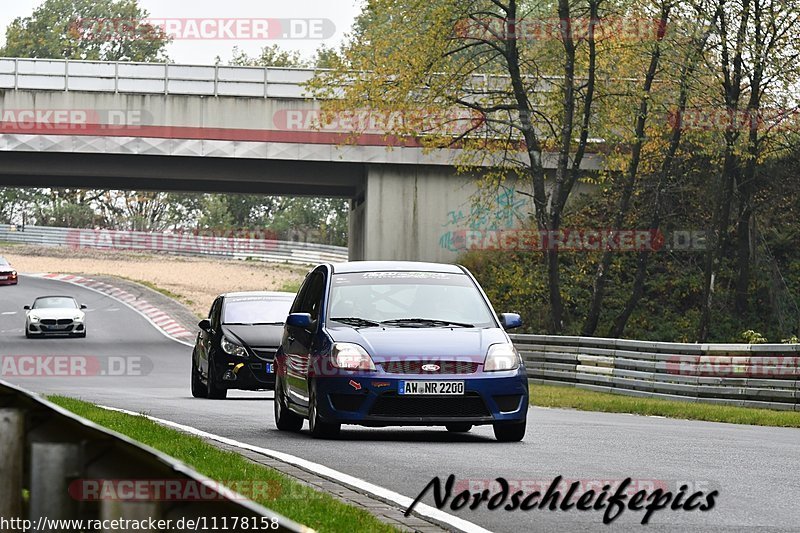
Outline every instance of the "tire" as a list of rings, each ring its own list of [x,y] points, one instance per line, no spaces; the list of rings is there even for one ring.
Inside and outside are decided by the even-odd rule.
[[[520,441],[524,438],[526,431],[526,419],[525,421],[512,423],[496,423],[493,427],[496,440],[502,442],[516,442]]]
[[[33,338],[33,336],[26,328],[25,335],[27,339],[29,339]]]
[[[324,422],[319,416],[318,407],[318,400],[316,392],[316,386],[312,384],[309,401],[309,429],[312,436],[316,438],[335,438],[340,432],[341,424]]]
[[[78,338],[86,338],[86,331],[76,334],[73,334],[73,337]]]
[[[208,391],[202,382],[199,371],[196,366],[194,353],[193,352],[191,363],[191,390],[193,397],[198,398],[207,398]]]
[[[227,396],[228,390],[222,387],[218,387],[216,383],[216,372],[214,363],[212,358],[209,356],[208,363],[207,392],[207,399],[225,399]]]
[[[279,385],[279,380],[276,380],[274,399],[273,403],[275,422],[278,430],[284,431],[299,432],[302,428],[304,422],[303,418],[290,411],[283,401],[282,389]]]
[[[464,423],[453,423],[445,425],[448,432],[460,433],[464,433],[468,432],[473,428],[472,424]]]

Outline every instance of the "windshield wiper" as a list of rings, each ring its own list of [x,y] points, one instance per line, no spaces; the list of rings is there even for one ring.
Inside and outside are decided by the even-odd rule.
[[[358,327],[373,327],[380,326],[379,322],[374,321],[358,317],[331,317],[330,320],[353,326]]]
[[[403,318],[401,319],[397,319],[382,321],[381,324],[415,327],[436,326],[442,326],[475,327],[474,324],[433,319],[419,318]]]

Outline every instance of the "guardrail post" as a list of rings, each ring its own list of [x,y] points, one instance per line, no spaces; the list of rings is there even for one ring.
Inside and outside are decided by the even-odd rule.
[[[122,501],[105,499],[101,500],[100,511],[100,518],[103,522],[124,519],[129,520],[144,521],[151,518],[156,519],[161,516],[158,502],[136,501]],[[118,530],[112,529],[103,529],[110,533],[117,533]],[[139,530],[142,531],[151,531],[149,530]]]
[[[21,410],[13,409],[0,409],[0,517],[7,518],[22,518],[22,483],[25,439],[24,430],[24,416]]]
[[[73,517],[77,502],[71,498],[68,489],[69,483],[80,475],[80,448],[78,444],[34,442],[31,449],[30,494],[30,509],[29,516],[31,520],[35,521],[42,517],[50,519],[67,519]]]

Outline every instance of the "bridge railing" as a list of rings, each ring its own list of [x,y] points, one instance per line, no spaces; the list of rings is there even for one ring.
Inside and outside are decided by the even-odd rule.
[[[226,231],[217,236],[188,233],[152,232],[83,229],[55,227],[0,225],[0,241],[45,246],[58,246],[80,249],[121,250],[164,253],[204,257],[213,257],[306,265],[327,262],[343,262],[348,260],[348,249],[343,247],[309,243],[276,240],[268,238],[242,238],[226,235]]]
[[[264,507],[204,476],[177,460],[95,424],[18,387],[0,380],[0,471],[3,475],[0,485],[0,515],[6,522],[28,520],[28,531],[79,530],[78,526],[57,526],[52,521],[60,520],[111,521],[116,520],[171,521],[170,526],[157,529],[192,530],[211,528],[213,524],[222,524],[234,531],[271,530],[290,532],[307,532],[311,530]],[[3,530],[23,530],[23,527],[3,526]],[[151,526],[131,529],[152,530]]]
[[[307,96],[303,84],[315,75],[315,69],[263,67],[246,67],[219,65],[185,65],[165,63],[110,62],[12,58],[0,58],[0,89],[108,92],[131,93],[274,98],[303,98]]]
[[[699,344],[652,342],[619,339],[532,335],[511,335],[512,339],[525,361],[529,379],[534,383],[565,385],[602,392],[612,392],[636,396],[786,410],[800,410],[800,344]]]

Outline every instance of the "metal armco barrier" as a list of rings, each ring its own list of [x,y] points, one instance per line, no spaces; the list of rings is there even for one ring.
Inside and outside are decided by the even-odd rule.
[[[344,247],[266,239],[251,239],[222,236],[207,236],[188,233],[150,232],[82,229],[34,226],[25,226],[24,230],[12,225],[0,225],[0,241],[47,246],[63,246],[80,249],[147,251],[193,256],[216,257],[306,265],[324,262],[343,262],[348,260],[348,250]]]
[[[0,517],[6,519],[30,520],[35,524],[48,524],[45,520],[114,520],[118,519],[141,520],[153,519],[168,520],[174,525],[200,519],[211,525],[215,516],[219,525],[226,516],[226,530],[247,532],[268,530],[307,533],[313,530],[292,521],[227,489],[221,490],[219,484],[196,472],[184,464],[128,438],[108,430],[10,384],[0,381]],[[75,497],[71,489],[76,481],[88,479],[116,482],[123,480],[163,480],[202,485],[203,498],[164,499],[152,500],[140,495],[129,499],[105,498],[89,501]],[[253,528],[254,520],[270,526]],[[233,526],[238,521],[243,525]]]
[[[525,361],[529,379],[533,383],[565,385],[603,392],[612,392],[636,396],[774,409],[800,411],[800,344],[699,344],[652,342],[619,339],[533,335],[510,335]]]

